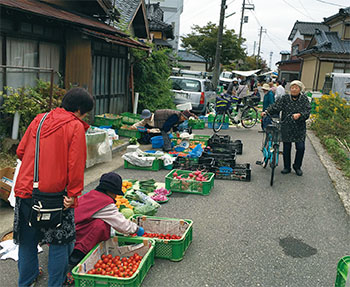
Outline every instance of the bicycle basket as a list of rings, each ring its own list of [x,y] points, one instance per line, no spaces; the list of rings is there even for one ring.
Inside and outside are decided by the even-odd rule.
[[[226,111],[228,108],[229,110],[229,108],[231,104],[229,100],[221,97],[217,97],[216,100],[216,106],[215,110],[218,112],[222,111]]]

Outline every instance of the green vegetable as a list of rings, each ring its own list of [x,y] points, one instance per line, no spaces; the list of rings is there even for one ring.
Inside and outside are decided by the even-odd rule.
[[[132,209],[128,208],[123,208],[125,209],[122,209],[121,213],[123,214],[126,219],[128,219],[134,215],[134,213]]]

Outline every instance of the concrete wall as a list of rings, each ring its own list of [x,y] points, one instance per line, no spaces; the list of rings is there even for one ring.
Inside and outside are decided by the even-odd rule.
[[[304,58],[303,66],[302,68],[301,81],[304,83],[306,91],[307,90],[313,90],[313,86],[314,82],[315,72],[317,60],[315,57],[306,57],[308,58]]]
[[[185,67],[185,69],[191,70],[194,71],[199,71],[204,72],[206,71],[206,67],[205,63],[188,62],[186,61],[179,61],[179,64]]]
[[[65,84],[66,88],[69,88],[71,84],[86,88],[92,94],[92,60],[91,45],[91,41],[86,39],[82,39],[81,34],[73,31],[66,34],[66,63],[65,80]]]

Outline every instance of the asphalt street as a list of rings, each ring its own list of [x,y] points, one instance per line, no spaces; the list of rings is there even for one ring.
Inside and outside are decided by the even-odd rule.
[[[162,205],[156,216],[189,219],[194,221],[193,240],[186,253],[183,260],[179,262],[157,259],[142,283],[143,287],[159,286],[165,287],[237,286],[241,287],[260,286],[273,287],[277,286],[314,287],[323,287],[334,286],[337,263],[341,257],[350,253],[349,240],[349,220],[325,168],[321,163],[310,141],[306,139],[306,150],[303,167],[304,175],[300,178],[293,172],[285,176],[280,173],[282,166],[277,167],[274,186],[270,188],[270,167],[264,169],[254,163],[261,158],[260,151],[262,134],[258,133],[259,128],[248,129],[232,127],[219,134],[230,134],[233,140],[240,139],[243,143],[243,154],[237,156],[237,163],[251,163],[252,177],[250,182],[216,180],[215,185],[209,196],[173,193],[168,203]],[[16,286],[17,276],[16,264],[13,260],[0,261],[1,277],[0,286],[8,287]],[[152,178],[163,182],[168,171],[164,170],[154,172],[127,170],[116,165],[115,169],[123,178],[142,179]],[[45,273],[36,286],[46,286],[47,278],[47,247],[40,256],[40,261]],[[92,189],[98,184],[96,180],[85,187],[85,191]],[[200,134],[212,134],[210,129],[194,131]]]

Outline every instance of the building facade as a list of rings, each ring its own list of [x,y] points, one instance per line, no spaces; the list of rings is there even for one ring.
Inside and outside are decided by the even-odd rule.
[[[146,4],[151,4],[160,2],[159,3],[161,8],[164,12],[164,17],[163,21],[168,24],[170,24],[173,26],[174,36],[174,40],[168,41],[172,46],[173,50],[177,53],[180,39],[180,17],[183,11],[183,7],[184,1],[182,0],[146,0]]]

